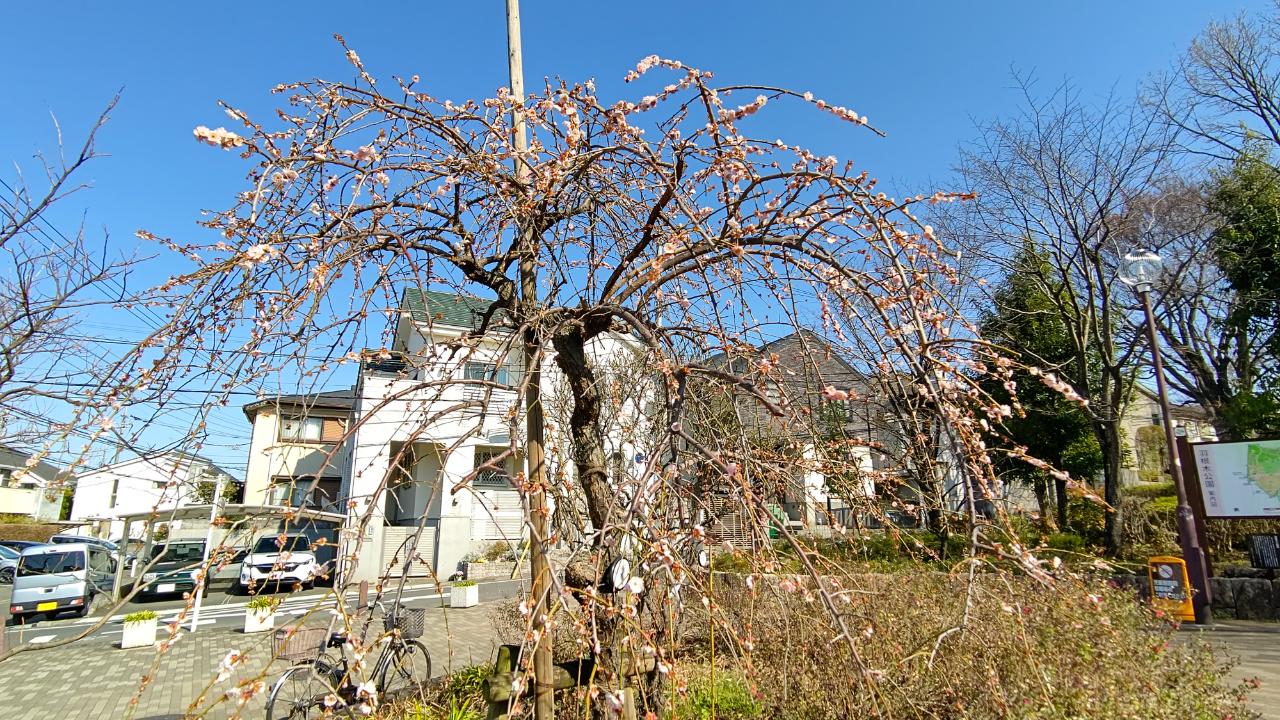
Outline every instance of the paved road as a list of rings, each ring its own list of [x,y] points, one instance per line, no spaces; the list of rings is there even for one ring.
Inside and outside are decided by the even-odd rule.
[[[1238,661],[1232,672],[1232,681],[1237,683],[1252,679],[1260,680],[1260,686],[1249,693],[1251,707],[1269,720],[1280,720],[1280,623],[1218,620],[1211,629],[1202,630],[1190,625],[1184,626],[1183,635],[1190,637],[1201,637],[1227,656]]]
[[[56,619],[37,615],[37,621],[14,626],[11,618],[6,629],[6,638],[9,647],[24,643],[45,644],[77,635],[98,622],[100,618],[73,618],[64,614]],[[199,628],[242,628],[245,607],[249,598],[211,589],[203,602],[199,622]],[[122,633],[122,618],[129,613],[147,608],[158,613],[161,625],[174,622],[187,602],[179,597],[167,597],[125,603],[95,635],[118,638]],[[317,601],[323,600],[321,608],[332,608],[336,599],[331,588],[316,588],[298,593],[278,593],[281,600],[280,616],[282,621],[301,616],[317,607]],[[403,600],[411,607],[438,607],[447,603],[447,587],[442,594],[435,584],[410,582],[405,589]],[[482,600],[512,596],[519,588],[519,580],[488,582],[481,584]],[[12,586],[0,586],[0,602],[7,608]],[[190,628],[191,618],[188,613],[183,625]]]

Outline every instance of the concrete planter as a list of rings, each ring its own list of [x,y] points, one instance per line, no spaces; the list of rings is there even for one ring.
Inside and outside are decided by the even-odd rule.
[[[274,629],[274,610],[269,608],[254,608],[252,609],[246,609],[244,627],[244,633],[254,633],[268,631]]]
[[[451,587],[450,602],[450,608],[466,608],[474,606],[479,603],[478,591],[479,587],[475,585],[463,586],[455,586]]]
[[[150,647],[155,644],[157,632],[157,618],[152,618],[148,620],[142,620],[124,623],[121,644],[121,649],[126,649],[142,647]]]

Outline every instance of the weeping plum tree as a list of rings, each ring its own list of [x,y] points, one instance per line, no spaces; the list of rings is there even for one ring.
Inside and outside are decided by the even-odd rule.
[[[276,87],[286,106],[267,124],[227,105],[235,129],[197,127],[196,139],[251,161],[247,186],[233,206],[206,219],[221,238],[211,243],[164,242],[195,265],[162,288],[176,299],[172,322],[139,349],[123,386],[161,388],[191,375],[191,368],[167,361],[198,350],[228,359],[206,370],[231,388],[286,373],[305,376],[357,360],[380,326],[406,287],[491,298],[474,331],[446,345],[450,358],[466,357],[483,337],[500,329],[543,354],[566,389],[564,413],[547,417],[548,432],[570,463],[569,472],[548,474],[554,489],[516,480],[527,501],[547,492],[557,498],[557,523],[577,522],[586,540],[568,560],[558,559],[548,594],[527,598],[528,646],[545,646],[556,632],[569,632],[596,662],[591,695],[603,709],[618,701],[621,648],[657,656],[658,680],[672,672],[680,651],[670,626],[684,598],[711,597],[706,575],[687,550],[716,541],[699,498],[713,495],[732,505],[758,543],[753,570],[772,573],[783,568],[765,539],[770,522],[760,487],[783,484],[786,465],[750,462],[752,449],[732,414],[711,438],[688,425],[724,394],[747,399],[782,425],[815,424],[805,408],[766,391],[795,370],[755,350],[761,342],[803,329],[819,329],[872,374],[911,390],[913,412],[931,415],[941,450],[916,470],[966,485],[969,498],[996,482],[984,439],[989,425],[1010,413],[979,390],[980,379],[1010,379],[1015,365],[976,340],[976,330],[938,298],[960,282],[934,229],[917,222],[914,207],[960,199],[949,193],[898,199],[879,193],[867,172],[789,141],[753,137],[754,116],[776,103],[793,103],[848,123],[853,139],[878,135],[866,116],[804,93],[769,87],[716,87],[710,74],[655,55],[644,59],[625,79],[648,89],[633,100],[605,101],[591,83],[549,83],[522,104],[531,139],[525,151],[513,143],[511,94],[458,104],[431,96],[413,78],[376,82],[354,51],[346,52],[358,75],[355,82],[308,81]],[[626,337],[652,386],[633,440],[650,451],[639,472],[619,473],[607,453],[609,382],[591,347],[606,337]],[[793,549],[810,584],[787,580],[772,590],[800,594],[825,610],[854,659],[847,681],[866,686],[873,695],[911,690],[876,687],[878,671],[861,661],[857,631],[842,608],[857,580],[820,573],[798,538],[784,526],[782,541]],[[633,555],[631,592],[604,594],[595,589],[608,561],[623,552]],[[1022,547],[990,541],[991,524],[972,523],[972,546],[1011,556],[1035,572],[1040,566]],[[521,292],[518,267],[532,261],[539,276],[534,297]],[[421,379],[414,392],[441,394],[455,380]],[[408,416],[411,438],[426,432],[439,417]],[[503,410],[515,429],[522,424],[523,409]],[[523,391],[530,377],[517,374],[506,389]],[[360,513],[378,506],[351,502]]]

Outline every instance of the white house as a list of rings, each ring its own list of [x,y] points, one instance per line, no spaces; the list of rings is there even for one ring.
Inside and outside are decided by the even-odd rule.
[[[32,454],[0,444],[0,515],[24,515],[34,520],[47,522],[59,520],[64,489],[68,486],[69,474],[43,460],[32,462]]]
[[[421,526],[425,529],[415,554],[423,561],[411,567],[415,574],[451,575],[466,555],[497,542],[517,543],[522,537],[524,510],[516,483],[526,472],[522,451],[523,408],[516,390],[523,372],[518,339],[502,327],[500,315],[481,338],[472,338],[464,349],[456,341],[476,329],[491,300],[412,289],[405,292],[396,322],[392,349],[366,355],[355,390],[348,438],[349,468],[343,476],[342,496],[354,518],[370,518],[360,542],[357,577],[372,578],[384,571],[403,543]],[[554,352],[544,350],[542,386],[548,417],[548,477],[573,476],[565,455],[570,445],[559,436],[561,410],[568,407],[562,378],[554,365]],[[607,450],[615,457],[633,458],[644,454],[635,442],[644,405],[635,392],[612,407],[614,421],[606,435]],[[610,333],[595,340],[588,349],[595,367],[605,376],[620,367],[635,366],[636,340]],[[516,451],[486,470],[475,472],[514,447]]]
[[[156,512],[158,520],[163,521],[165,511],[201,502],[196,490],[203,484],[241,482],[207,459],[197,455],[175,451],[169,451],[123,461],[81,473],[76,478],[71,519],[113,538],[119,538],[123,533],[124,524],[120,517],[132,514]]]
[[[248,504],[305,506],[321,510],[343,512],[338,498],[350,467],[348,435],[355,389],[347,389],[300,395],[283,395],[254,402],[244,406],[245,415],[253,425],[245,481],[244,502]]]

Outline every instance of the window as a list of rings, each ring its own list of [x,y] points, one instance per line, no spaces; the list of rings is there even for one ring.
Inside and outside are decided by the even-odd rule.
[[[509,472],[504,461],[498,470],[486,469],[479,473],[472,483],[478,487],[507,487],[511,484]],[[474,467],[478,468],[502,454],[504,450],[476,450],[475,455]]]
[[[120,479],[114,479],[113,478],[108,507],[111,508],[115,508],[117,503]]]
[[[320,478],[318,482],[311,476],[296,477],[273,477],[269,498],[269,504],[296,507],[329,508],[336,502],[341,483],[340,478]]]
[[[345,423],[341,418],[303,417],[281,417],[279,428],[279,440],[289,442],[316,443],[333,443],[341,440],[345,432]]]
[[[9,468],[0,468],[0,487],[13,487],[15,484],[13,480],[13,470]]]
[[[480,380],[496,382],[504,385],[508,384],[508,369],[504,366],[500,367],[493,363],[473,362],[466,362],[464,369],[464,380]]]
[[[283,541],[277,536],[259,538],[252,552],[258,554],[273,554],[279,552],[307,552],[311,550],[309,539],[302,535],[295,536],[291,535],[284,537]]]
[[[81,551],[71,551],[69,552],[54,552],[29,555],[25,555],[21,558],[17,573],[19,577],[23,577],[76,572],[85,569],[84,560],[85,553]]]
[[[88,549],[90,567],[93,571],[101,573],[112,573],[115,569],[115,563],[110,554],[103,550],[91,545]]]

